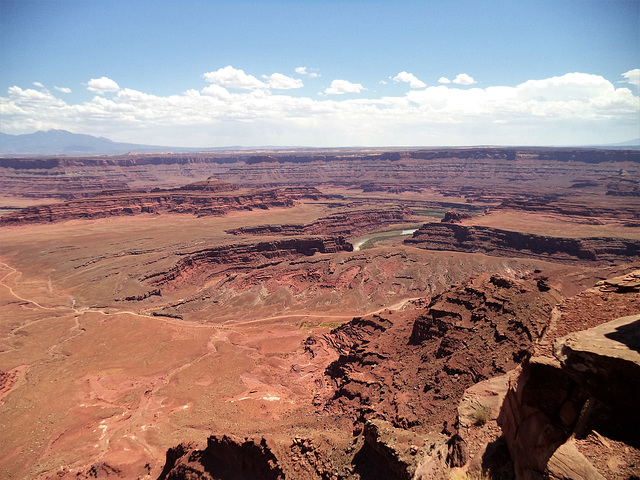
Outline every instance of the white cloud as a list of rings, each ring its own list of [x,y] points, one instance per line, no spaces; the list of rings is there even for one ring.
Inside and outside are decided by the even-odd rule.
[[[306,75],[310,77],[311,78],[316,78],[320,76],[319,74],[313,71],[309,71],[307,67],[295,67],[295,72],[301,75]]]
[[[204,94],[211,97],[221,99],[230,99],[231,95],[225,88],[219,85],[215,84],[211,84],[203,89],[202,92]]]
[[[426,87],[426,84],[420,80],[414,75],[405,71],[401,71],[396,77],[393,77],[393,80],[398,83],[401,82],[405,83],[409,83],[410,88],[422,88]]]
[[[465,73],[462,73],[457,75],[453,81],[454,84],[468,85],[476,83],[474,79],[470,76]]]
[[[581,101],[586,98],[592,98],[613,92],[614,88],[612,84],[601,76],[581,73],[569,73],[562,76],[538,80],[529,80],[517,86],[520,98],[528,100],[535,100],[539,102],[562,101],[562,102],[575,101]]]
[[[99,93],[117,92],[120,88],[116,82],[104,76],[97,79],[91,79],[88,83],[87,89],[92,92]]]
[[[34,86],[41,88],[44,88],[44,85],[42,83],[38,82],[34,82],[36,81],[32,82]]]
[[[231,66],[226,66],[228,67],[221,68],[214,72],[209,72],[204,74],[205,81],[221,85],[228,88],[241,89],[253,89],[266,88],[266,84],[262,82],[255,77],[247,74],[242,69],[236,69]]]
[[[637,86],[640,86],[640,69],[632,69],[622,74],[622,75],[625,79],[627,83]]]
[[[350,81],[337,79],[332,81],[331,86],[325,90],[325,94],[338,94],[353,93],[357,93],[361,92],[364,88],[361,84],[348,82]]]
[[[286,89],[294,89],[303,87],[303,81],[299,79],[295,79],[284,75],[279,73],[274,73],[271,75],[262,77],[268,80],[268,85],[270,88],[283,90]]]
[[[639,96],[629,88],[617,87],[602,76],[581,73],[571,73],[557,77],[530,80],[519,85],[460,88],[444,85],[409,90],[405,95],[365,98],[315,98],[274,93],[264,87],[231,94],[223,85],[213,83],[200,90],[192,89],[177,95],[158,96],[126,88],[109,97],[98,95],[83,103],[68,103],[46,90],[13,86],[4,97],[0,95],[0,130],[7,133],[27,133],[37,130],[56,128],[102,136],[120,141],[166,145],[187,146],[261,145],[268,144],[322,146],[379,145],[557,144],[611,143],[637,137]],[[357,93],[363,91],[362,85],[336,80],[327,91]]]
[[[451,80],[445,77],[440,77],[438,81],[439,83],[443,84],[447,84],[451,83]]]
[[[62,87],[54,86],[54,89],[60,92],[70,94],[68,93],[72,93],[72,91],[70,88],[66,87]]]

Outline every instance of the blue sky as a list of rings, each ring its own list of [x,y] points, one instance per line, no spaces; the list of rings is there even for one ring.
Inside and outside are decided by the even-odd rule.
[[[104,136],[119,141],[181,146],[268,145],[330,146],[374,145],[577,144],[619,142],[640,136],[640,2],[636,0],[474,1],[467,0],[425,1],[282,1],[0,0],[0,131],[15,134],[53,128]]]

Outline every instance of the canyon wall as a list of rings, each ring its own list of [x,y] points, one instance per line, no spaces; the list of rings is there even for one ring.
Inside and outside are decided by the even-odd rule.
[[[470,226],[448,223],[427,223],[416,231],[411,238],[404,240],[406,244],[430,250],[443,250],[480,253],[496,256],[525,257],[569,263],[582,263],[586,262],[603,263],[621,261],[634,261],[640,259],[640,241],[622,238],[593,237],[587,238],[570,238],[536,235],[481,226]]]
[[[355,187],[367,192],[419,192],[426,188],[436,189],[446,195],[461,195],[476,201],[537,197],[547,194],[557,195],[559,188],[575,187],[574,191],[598,188],[612,194],[636,195],[637,185],[630,188],[627,181],[638,177],[640,165],[640,152],[631,150],[516,148],[451,148],[447,149],[409,149],[390,151],[375,149],[361,151],[346,149],[255,152],[223,152],[190,154],[140,155],[26,158],[0,158],[0,190],[6,195],[40,198],[71,198],[88,195],[109,188],[165,187],[201,180],[213,175],[232,183],[255,187],[328,184]],[[624,183],[621,188],[615,186]]]
[[[226,231],[231,234],[240,235],[334,235],[355,236],[373,229],[379,229],[386,226],[407,221],[411,215],[411,211],[406,208],[398,208],[394,209],[377,209],[357,211],[353,211],[346,213],[340,213],[325,217],[309,224],[260,225],[243,227]]]
[[[11,225],[54,222],[76,219],[87,219],[146,213],[172,213],[191,214],[200,216],[213,215],[223,215],[231,211],[240,210],[266,209],[276,207],[292,207],[296,201],[304,198],[317,199],[324,196],[318,190],[309,187],[278,189],[254,190],[239,192],[234,186],[221,182],[200,182],[180,188],[166,190],[156,189],[150,191],[110,190],[92,197],[72,200],[61,203],[28,207],[0,217],[0,225]]]
[[[199,275],[212,275],[219,272],[221,267],[227,266],[235,271],[259,266],[263,267],[269,263],[277,263],[284,260],[313,255],[317,253],[334,253],[353,250],[353,246],[342,237],[304,237],[243,244],[231,244],[204,249],[186,254],[170,270],[158,272],[147,276],[141,280],[150,280],[153,285],[162,285],[169,284],[174,287],[186,282],[192,282]]]

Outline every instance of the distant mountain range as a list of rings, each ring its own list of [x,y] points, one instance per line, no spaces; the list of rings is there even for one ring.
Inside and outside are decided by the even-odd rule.
[[[636,139],[618,143],[608,145],[604,145],[604,146],[611,147],[640,147],[640,138],[636,138]]]
[[[65,155],[71,156],[84,155],[110,155],[125,154],[130,152],[147,153],[180,153],[206,151],[235,150],[242,150],[247,148],[241,147],[197,148],[175,147],[148,145],[115,142],[104,137],[98,137],[82,134],[75,134],[65,130],[53,130],[39,131],[31,134],[13,135],[0,133],[0,156]]]
[[[0,156],[65,155],[69,156],[88,155],[110,155],[125,154],[130,152],[147,153],[182,153],[208,151],[268,149],[284,148],[273,146],[265,147],[261,146],[243,147],[231,146],[212,148],[193,148],[158,146],[115,142],[103,137],[98,137],[82,134],[75,134],[65,130],[49,130],[47,131],[39,131],[31,134],[13,135],[0,133]],[[614,144],[589,146],[589,148],[634,149],[640,148],[640,138],[630,141]]]

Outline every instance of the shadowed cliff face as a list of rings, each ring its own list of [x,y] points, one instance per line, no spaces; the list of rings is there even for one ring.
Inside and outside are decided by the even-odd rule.
[[[414,233],[412,238],[405,240],[407,244],[430,250],[444,250],[464,252],[484,253],[495,256],[524,257],[552,260],[556,262],[573,263],[595,262],[601,264],[618,261],[634,261],[640,259],[640,241],[631,239],[596,237],[586,238],[567,238],[536,235],[479,226],[467,226],[448,223],[430,223],[424,225]]]

